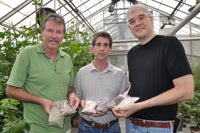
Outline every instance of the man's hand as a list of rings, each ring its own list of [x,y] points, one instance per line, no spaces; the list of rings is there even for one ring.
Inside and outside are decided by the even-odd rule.
[[[97,117],[102,116],[106,114],[106,112],[97,112],[94,114],[92,114],[92,116]]]
[[[120,117],[124,117],[124,118],[128,117],[133,114],[139,110],[137,105],[139,104],[137,103],[129,103],[131,104],[126,104],[128,105],[118,107],[112,108],[112,111],[115,116],[119,118]]]
[[[41,98],[40,103],[40,104],[45,112],[48,114],[50,114],[51,108],[54,107],[59,107],[57,104],[48,99]]]
[[[102,116],[106,114],[108,112],[102,112],[100,111],[96,112],[95,108],[91,108],[91,111],[90,109],[91,112],[84,112],[85,114],[90,115],[96,117]],[[81,100],[81,108],[84,109],[86,105],[86,101],[85,100]]]
[[[78,97],[75,93],[76,92],[72,92],[68,95],[69,101],[70,106],[71,106],[76,110],[78,107],[80,103],[80,99]]]

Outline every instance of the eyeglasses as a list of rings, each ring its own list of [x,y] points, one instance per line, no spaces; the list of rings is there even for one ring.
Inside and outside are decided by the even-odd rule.
[[[128,23],[132,25],[135,25],[136,23],[136,21],[140,21],[140,22],[145,20],[148,16],[144,14],[139,15],[137,18],[132,18],[128,20]]]

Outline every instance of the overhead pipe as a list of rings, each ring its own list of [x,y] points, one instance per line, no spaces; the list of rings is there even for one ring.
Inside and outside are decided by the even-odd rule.
[[[172,25],[169,21],[169,20],[173,18],[174,14],[178,9],[181,4],[182,4],[183,0],[179,1],[179,2],[175,8],[174,9],[172,13],[168,16],[168,22],[166,22],[162,25],[160,29],[163,29],[167,24],[171,24]]]
[[[102,7],[101,9],[94,12],[85,18],[87,20],[91,19],[92,16],[94,16],[100,12],[102,12],[105,7],[108,7],[106,6]],[[92,6],[86,10],[82,12],[82,14],[86,12],[88,10],[95,7],[96,5],[100,4],[103,0],[100,1],[94,6]],[[80,22],[76,23],[77,24],[69,27],[67,28],[70,29],[76,26],[77,25],[79,25],[83,22],[79,21]],[[67,23],[73,20],[73,18],[69,20],[68,19]],[[83,3],[76,8],[78,8],[83,4],[85,3]],[[88,2],[88,1],[87,0],[87,2]],[[94,27],[94,26],[93,25],[93,27]],[[95,30],[95,32],[96,32],[96,31]],[[94,32],[93,31],[93,33],[94,33]]]
[[[7,20],[8,18],[12,16],[16,13],[20,11],[22,9],[27,5],[31,3],[33,1],[31,0],[27,0],[25,1],[19,5],[15,8],[14,8],[9,12],[2,17],[0,19],[0,24]]]
[[[75,5],[70,1],[70,3],[67,0],[64,0],[68,5],[78,16],[90,29],[94,33],[96,33],[95,29],[91,26],[91,24],[86,20],[86,18],[79,12],[79,10],[76,8]],[[71,3],[71,4],[70,4]]]
[[[167,35],[173,35],[178,31],[186,24],[195,16],[200,12],[200,2],[197,6],[196,4],[196,7],[190,12],[186,18],[185,17],[181,23],[180,21],[180,24],[174,27],[174,29]]]
[[[120,40],[113,40],[113,43],[127,43],[138,42],[138,39],[124,39]],[[200,39],[200,37],[179,37],[177,38],[181,41],[199,41]]]

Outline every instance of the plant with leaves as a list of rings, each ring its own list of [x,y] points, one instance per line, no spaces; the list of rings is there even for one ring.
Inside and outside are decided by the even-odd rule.
[[[0,39],[1,37],[0,46],[0,98],[1,96],[0,105],[0,132],[5,133],[20,133],[24,131],[29,129],[28,124],[23,121],[22,110],[22,105],[19,101],[9,98],[5,95],[5,91],[6,81],[7,81],[14,62],[16,57],[24,47],[37,44],[42,42],[40,36],[39,38],[40,33],[39,29],[28,28],[24,26],[20,28],[22,29],[20,30],[24,32],[18,32],[14,30],[10,29],[11,30],[3,29],[6,31],[0,32]],[[90,41],[90,37],[86,32],[82,32],[77,29],[75,29],[65,34],[65,36],[60,48],[71,56],[72,60],[74,64],[74,67],[75,75],[79,69],[83,66],[89,63],[93,58],[93,57],[89,50]]]

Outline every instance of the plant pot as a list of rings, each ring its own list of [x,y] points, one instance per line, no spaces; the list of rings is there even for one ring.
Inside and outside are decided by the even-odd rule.
[[[196,127],[190,127],[190,129],[191,133],[200,133],[200,128]]]
[[[191,120],[191,116],[187,115],[183,115],[182,118],[182,122],[184,129],[186,126],[186,124],[189,124]]]

